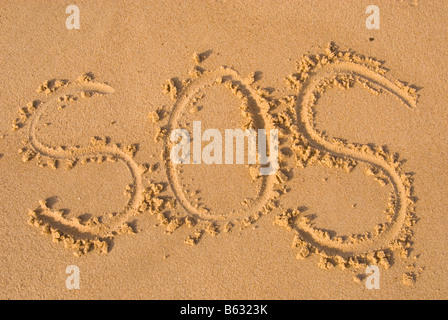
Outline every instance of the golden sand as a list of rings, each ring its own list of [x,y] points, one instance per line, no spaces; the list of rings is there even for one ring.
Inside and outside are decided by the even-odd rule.
[[[445,219],[446,109],[444,59],[445,39],[429,44],[425,33],[440,36],[440,26],[430,21],[419,29],[415,26],[416,17],[443,16],[444,2],[379,1],[383,19],[380,30],[366,30],[363,20],[345,36],[356,15],[363,17],[365,9],[359,2],[329,5],[325,0],[299,4],[293,1],[260,3],[249,1],[242,12],[236,1],[179,2],[181,9],[172,4],[152,4],[154,12],[136,13],[121,0],[105,10],[104,23],[98,24],[93,15],[99,4],[81,1],[79,5],[83,17],[81,30],[56,29],[46,36],[50,29],[45,18],[33,32],[34,39],[40,35],[46,39],[30,42],[27,34],[32,22],[23,23],[12,34],[34,50],[21,52],[10,35],[2,37],[3,59],[10,55],[15,64],[4,67],[3,116],[0,123],[0,164],[2,172],[2,298],[202,298],[206,299],[393,298],[445,298],[448,290],[444,282]],[[260,176],[260,165],[174,165],[170,158],[172,129],[191,129],[191,122],[201,120],[205,127],[279,130],[279,168],[274,175]],[[82,289],[68,295],[64,282],[66,265],[79,265],[82,275]],[[27,3],[25,12],[30,16],[45,9],[46,18],[65,12],[63,4]],[[365,283],[367,266],[379,266],[381,274],[381,290],[367,290]],[[325,18],[300,20],[302,12],[324,16],[337,12],[341,16],[333,30]],[[1,15],[18,19],[18,4],[0,4]],[[78,55],[58,52],[57,45],[66,49],[75,44]],[[148,30],[146,39],[138,30],[146,20]],[[153,23],[149,16],[161,14],[163,23]],[[7,33],[15,25],[8,19],[3,26]],[[220,23],[216,25],[208,14],[215,12]],[[167,23],[182,20],[182,28]],[[331,112],[344,113],[347,109],[349,119]],[[35,63],[46,59],[45,67]]]

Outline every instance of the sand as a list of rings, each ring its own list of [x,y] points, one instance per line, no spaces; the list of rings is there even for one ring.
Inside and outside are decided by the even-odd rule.
[[[447,149],[446,72],[447,35],[444,26],[448,11],[445,1],[379,1],[381,29],[366,29],[366,7],[372,3],[361,1],[220,1],[76,1],[80,11],[80,29],[66,29],[66,1],[3,1],[0,5],[1,114],[0,119],[0,235],[1,299],[419,299],[446,299],[446,240]],[[261,175],[260,164],[173,164],[169,154],[175,144],[169,136],[177,127],[192,132],[198,120],[203,129],[278,130],[278,167],[273,175]],[[66,288],[66,267],[74,265],[80,269],[79,290]],[[368,266],[378,266],[380,289],[368,289]]]

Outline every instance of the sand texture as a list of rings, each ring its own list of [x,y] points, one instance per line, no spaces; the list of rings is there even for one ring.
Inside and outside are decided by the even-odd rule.
[[[368,2],[360,1],[122,1],[76,1],[80,14],[80,29],[66,29],[66,1],[2,1],[0,5],[0,62],[1,66],[0,117],[0,299],[446,299],[448,290],[445,280],[448,218],[446,214],[448,181],[446,173],[448,102],[446,54],[448,5],[442,0],[382,0],[375,3],[380,9],[380,29],[366,29]],[[266,146],[271,154],[278,140],[278,156],[272,174],[265,175],[262,163],[240,163],[231,156],[232,164],[209,163],[194,154],[195,147],[206,151],[218,142],[203,137],[210,127],[224,133],[228,129],[275,131],[275,141],[268,139]],[[177,142],[171,135],[176,128],[193,133],[191,163],[173,163],[171,153]],[[80,289],[66,288],[67,265],[80,268]],[[378,267],[380,289],[368,289],[370,266]],[[214,148],[213,159],[227,159],[227,149],[218,154]],[[243,149],[249,154],[250,144]]]

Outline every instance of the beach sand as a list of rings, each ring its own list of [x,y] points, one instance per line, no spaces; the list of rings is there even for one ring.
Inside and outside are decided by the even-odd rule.
[[[446,299],[448,292],[446,281],[447,175],[447,66],[446,61],[448,8],[444,0],[376,0],[380,13],[380,29],[366,29],[368,1],[139,1],[77,1],[73,3],[58,1],[3,1],[0,5],[0,105],[0,299]],[[192,133],[195,121],[201,121],[202,130],[217,129],[224,135],[225,129],[278,129],[279,169],[272,175],[261,175],[257,164],[172,164],[170,131],[180,127]],[[67,5],[79,7],[80,29],[66,29]],[[380,289],[368,289],[367,266],[378,266]],[[79,268],[79,289],[67,289],[67,266]]]

